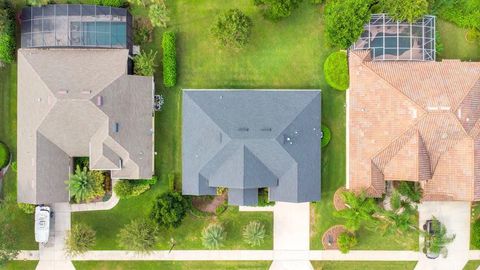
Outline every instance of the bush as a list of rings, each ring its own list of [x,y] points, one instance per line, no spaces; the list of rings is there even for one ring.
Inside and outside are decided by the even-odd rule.
[[[134,43],[139,45],[144,44],[148,42],[151,42],[152,40],[153,27],[150,21],[144,18],[135,18],[134,23],[133,30],[134,36],[133,34],[133,39]]]
[[[105,176],[102,171],[90,171],[85,167],[82,169],[77,165],[74,175],[70,175],[70,179],[66,182],[68,186],[71,197],[76,203],[83,202],[88,202],[97,197],[101,197],[105,195],[104,184],[105,180]]]
[[[89,157],[74,157],[73,160],[74,167],[80,166],[80,168],[85,168],[83,167],[89,168]]]
[[[332,0],[326,3],[324,18],[326,37],[331,44],[343,48],[347,48],[358,40],[358,39],[363,32],[363,27],[370,20],[371,14],[370,10],[371,0]]]
[[[166,28],[167,24],[170,20],[168,16],[168,11],[165,2],[161,1],[153,4],[149,7],[149,13],[148,15],[151,22],[153,26],[163,27]]]
[[[428,13],[429,9],[429,5],[428,0],[381,0],[383,7],[383,12],[387,13],[394,19],[400,21],[407,21],[413,23]]]
[[[163,33],[162,43],[163,53],[163,82],[166,87],[172,87],[176,85],[177,76],[176,69],[176,40],[175,33],[171,31],[167,31]]]
[[[434,14],[443,19],[453,23],[463,28],[478,29],[480,30],[480,11],[480,1],[476,0],[437,0],[433,2],[432,10]]]
[[[155,64],[155,60],[157,53],[157,51],[150,50],[150,52],[147,52],[143,51],[139,54],[134,56],[133,60],[134,62],[134,72],[136,75],[145,76],[153,76],[155,71],[155,68],[158,66]]]
[[[49,4],[49,1],[51,0],[27,0],[27,4],[31,6],[40,6]]]
[[[329,142],[331,139],[331,132],[329,128],[326,125],[322,124],[321,127],[322,132],[321,145],[322,148],[326,146]]]
[[[476,249],[480,249],[480,219],[476,219],[473,224],[472,231],[471,236],[472,234],[472,244]]]
[[[120,231],[118,235],[118,242],[120,247],[130,250],[134,250],[140,252],[148,252],[155,249],[156,244],[158,243],[159,233],[158,227],[149,220],[141,219],[143,220],[133,220],[123,228]]]
[[[18,203],[18,208],[22,210],[25,214],[33,214],[35,211],[35,207],[37,207],[33,204],[23,203]]]
[[[268,197],[268,189],[266,188],[260,188],[258,192],[258,206],[262,206],[260,207],[267,206],[271,206],[275,205],[275,203],[274,201],[270,201]]]
[[[423,192],[420,185],[417,183],[405,181],[402,181],[397,188],[397,190],[401,195],[405,196],[414,202],[419,203],[422,198]]]
[[[303,0],[254,0],[254,4],[259,7],[260,7],[265,18],[273,20],[278,20],[290,16],[293,10],[297,8],[302,1]],[[314,3],[318,3],[320,0],[310,0]]]
[[[213,223],[215,224],[211,224],[203,230],[202,235],[202,243],[205,248],[210,249],[217,249],[222,246],[222,244],[226,237],[226,232],[225,234],[224,228],[221,224]]]
[[[220,215],[226,211],[228,207],[228,203],[226,201],[224,202],[218,206],[217,207],[215,210],[215,213],[217,216]]]
[[[244,227],[243,232],[243,238],[245,242],[246,243],[252,247],[259,246],[264,242],[265,234],[266,234],[264,225],[261,223],[257,221],[252,221]]]
[[[86,252],[92,248],[95,244],[96,240],[96,232],[89,226],[82,223],[78,223],[73,225],[71,229],[68,233],[66,237],[66,241],[65,243],[66,247],[66,252],[70,255],[77,255],[82,254]]]
[[[117,7],[124,7],[125,5],[126,4],[124,0],[95,0],[95,4],[98,5],[104,6]]]
[[[158,224],[168,228],[175,227],[173,228],[179,227],[188,210],[190,206],[190,203],[188,199],[177,192],[167,192],[157,197],[150,214],[151,219],[155,221]]]
[[[8,165],[8,163],[10,159],[10,153],[8,148],[4,143],[0,142],[0,169],[1,169]]]
[[[345,51],[339,51],[333,53],[329,55],[324,63],[324,72],[325,78],[328,84],[337,90],[345,91],[344,90],[348,89],[349,85],[349,75],[347,55]]]
[[[15,33],[15,14],[14,10],[7,0],[0,4],[0,62],[7,63],[12,63],[15,59],[16,44]]]
[[[211,34],[217,41],[220,45],[227,48],[238,49],[242,48],[248,43],[250,36],[252,24],[252,20],[238,9],[231,9],[217,17],[213,25],[210,30]]]
[[[138,196],[146,191],[150,189],[150,184],[144,182],[140,180],[119,180],[114,187],[114,191],[117,196],[122,199],[127,199],[129,198]]]
[[[339,250],[343,253],[348,253],[356,244],[357,246],[357,238],[352,234],[347,232],[343,232],[338,236],[337,243]]]

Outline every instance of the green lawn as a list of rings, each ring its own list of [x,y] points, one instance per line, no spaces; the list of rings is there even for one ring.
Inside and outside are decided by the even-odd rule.
[[[470,260],[472,261],[468,261],[466,265],[464,266],[463,270],[476,270],[480,265],[480,260]]]
[[[466,42],[465,35],[467,30],[459,27],[451,23],[444,21],[440,19],[437,19],[437,29],[440,34],[441,40],[444,46],[444,51],[439,54],[439,60],[444,59],[456,59],[476,61],[480,60],[480,46],[478,42]]]
[[[2,266],[0,266],[0,270],[34,270],[36,267],[38,263],[38,261],[11,261]]]
[[[193,269],[198,270],[214,270],[218,269],[225,270],[267,270],[272,262],[266,261],[127,261],[74,261],[73,264],[77,270],[151,270],[155,270],[159,269],[164,270],[189,270]]]
[[[17,66],[13,63],[12,65],[8,65],[0,69],[0,140],[8,145],[14,159],[16,155],[16,70]],[[16,248],[21,249],[38,249],[38,245],[34,242],[34,228],[33,216],[24,214],[20,209],[14,207],[14,210],[11,214],[13,221],[13,225],[16,229],[18,239]],[[10,170],[4,178],[3,182],[2,196],[12,196],[15,201],[16,199],[16,173]]]
[[[313,264],[315,270],[362,270],[366,269],[371,270],[413,270],[418,262],[412,261],[400,262],[366,261],[312,261],[312,266]]]

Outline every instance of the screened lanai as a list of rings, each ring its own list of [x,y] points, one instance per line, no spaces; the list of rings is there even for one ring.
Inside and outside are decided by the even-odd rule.
[[[402,22],[397,21],[384,14],[373,14],[369,23],[364,26],[364,31],[359,40],[351,48],[355,50],[364,49],[371,49],[372,60],[406,60],[429,61],[435,61],[435,16],[428,15],[414,23]]]
[[[132,17],[126,9],[91,5],[69,5],[59,4],[57,5],[48,5],[40,7],[26,7],[22,9],[21,20],[21,47],[83,47],[118,48],[131,48],[131,31]]]

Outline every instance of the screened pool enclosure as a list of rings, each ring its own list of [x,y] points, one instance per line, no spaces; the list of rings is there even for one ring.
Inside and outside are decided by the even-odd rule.
[[[132,17],[126,9],[89,5],[67,5],[59,4],[39,7],[26,7],[22,9],[21,18],[21,47],[89,47],[112,48],[131,48],[131,33]]]
[[[429,61],[435,61],[435,16],[426,16],[414,23],[399,22],[391,18],[385,14],[373,14],[369,23],[365,25],[364,30],[360,38],[351,48],[355,50],[362,49],[371,49],[372,60],[406,60]]]

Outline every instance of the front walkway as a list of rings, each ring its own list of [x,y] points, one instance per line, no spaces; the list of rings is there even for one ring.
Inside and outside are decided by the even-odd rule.
[[[447,246],[448,250],[448,256],[445,258],[440,257],[434,260],[426,258],[426,256],[420,256],[420,259],[415,269],[418,270],[461,270],[469,258],[470,222],[470,202],[434,201],[436,202],[424,202],[419,205],[419,225],[421,230],[426,221],[434,216],[447,227],[447,235],[455,234],[456,236],[453,242]],[[420,246],[422,246],[423,237],[420,237]]]
[[[39,262],[36,268],[38,270],[66,270],[75,269],[65,253],[65,237],[68,230],[70,230],[71,220],[70,206],[69,203],[58,203],[51,206],[54,213],[54,217],[51,221],[49,242],[45,245],[39,245]]]

